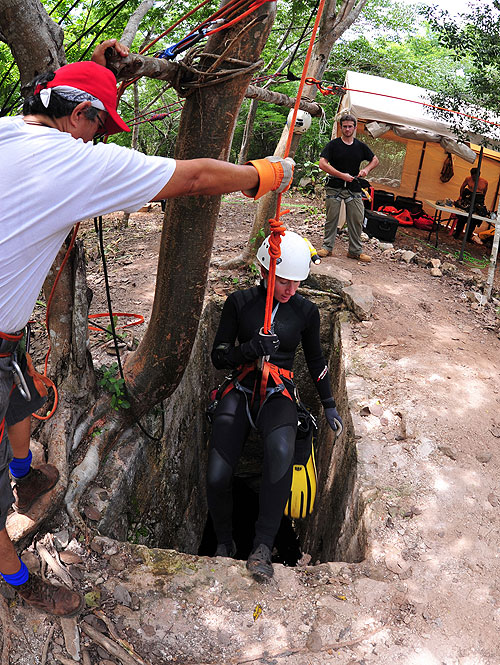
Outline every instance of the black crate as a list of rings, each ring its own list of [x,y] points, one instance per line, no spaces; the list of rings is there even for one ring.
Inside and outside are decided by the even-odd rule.
[[[397,196],[395,200],[395,206],[398,210],[402,209],[406,209],[412,214],[420,214],[423,210],[423,205],[422,201],[413,198],[401,196]]]
[[[380,241],[392,243],[394,241],[399,224],[397,219],[389,215],[379,212],[365,210],[365,217],[363,227],[364,232],[369,236],[379,239]]]
[[[379,207],[388,206],[394,206],[395,197],[394,193],[383,190],[375,189],[373,196],[373,210],[378,210]]]

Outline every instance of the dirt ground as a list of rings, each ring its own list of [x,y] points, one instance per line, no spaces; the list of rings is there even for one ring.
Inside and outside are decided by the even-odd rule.
[[[72,570],[84,591],[91,593],[115,578],[114,590],[100,609],[113,618],[111,634],[131,644],[135,660],[127,661],[86,636],[88,653],[78,659],[100,665],[150,663],[252,663],[280,665],[372,665],[500,665],[500,479],[500,351],[498,303],[479,305],[481,285],[486,276],[489,248],[469,244],[467,261],[461,266],[452,255],[460,245],[443,232],[438,250],[426,243],[428,233],[414,229],[399,230],[394,245],[395,250],[411,250],[417,255],[407,264],[401,254],[368,241],[364,247],[374,260],[367,266],[346,258],[346,236],[338,237],[333,257],[324,260],[352,273],[352,281],[372,288],[375,301],[370,319],[343,323],[344,350],[350,406],[358,443],[359,477],[368,504],[369,541],[366,562],[354,565],[331,564],[300,571],[277,566],[276,585],[265,594],[241,581],[245,573],[242,562],[213,564],[212,559],[199,560],[205,576],[197,601],[193,601],[193,583],[181,583],[176,575],[167,632],[141,587],[136,558],[93,541],[88,549],[74,541],[58,549],[76,552]],[[157,206],[150,211],[132,215],[127,230],[111,230],[119,217],[108,216],[105,235],[115,311],[143,315],[147,323],[154,292],[154,277],[162,216]],[[72,662],[58,621],[39,616],[9,598],[10,610],[0,608],[5,640],[9,622],[14,633],[8,662],[23,665]],[[220,295],[253,283],[254,276],[246,268],[224,273],[216,264],[242,250],[251,227],[254,205],[233,194],[222,203],[208,288]],[[293,195],[282,202],[292,211],[283,219],[289,228],[305,235],[319,248],[322,240],[323,202]],[[94,293],[92,313],[106,312],[103,279],[91,223],[82,229],[89,258],[89,284]],[[96,365],[113,362],[104,333],[90,336]],[[135,632],[125,630],[139,601],[118,586],[134,590],[150,613]],[[126,341],[132,349],[145,324],[128,328]],[[445,261],[442,277],[430,274],[429,259]],[[165,645],[166,651],[148,651],[146,635]],[[208,615],[210,604],[217,605],[218,620]],[[258,604],[264,612],[250,619]],[[213,642],[215,621],[220,640]],[[206,595],[215,583],[215,597]],[[100,634],[107,633],[101,616]],[[128,578],[123,562],[130,561]]]

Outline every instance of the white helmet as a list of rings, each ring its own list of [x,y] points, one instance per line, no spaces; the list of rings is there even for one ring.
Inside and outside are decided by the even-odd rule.
[[[281,256],[277,259],[276,266],[276,275],[284,279],[288,279],[294,281],[301,281],[307,278],[310,268],[311,254],[308,246],[304,238],[292,231],[286,231],[282,237],[280,246]],[[268,235],[265,239],[257,251],[257,259],[262,266],[269,271],[270,260],[269,249],[270,244]]]
[[[304,133],[308,130],[311,125],[311,115],[306,111],[299,109],[297,113],[295,124],[293,129],[294,133],[300,134]],[[287,126],[289,127],[291,123],[293,116],[293,109],[291,109],[288,115],[287,120]]]

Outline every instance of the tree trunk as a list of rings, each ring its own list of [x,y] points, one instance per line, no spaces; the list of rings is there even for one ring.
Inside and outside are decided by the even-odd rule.
[[[140,112],[139,105],[139,94],[138,83],[134,81],[133,86],[134,110],[134,117],[137,118]],[[139,124],[134,124],[132,128],[131,145],[131,149],[137,150],[138,146],[139,138]],[[128,212],[124,212],[120,224],[120,228],[127,228],[129,223],[130,213]]]
[[[238,164],[243,165],[248,161],[248,153],[249,147],[253,134],[253,128],[258,106],[258,100],[251,100],[250,106],[245,125],[242,142],[238,158]]]
[[[179,197],[168,201],[162,235],[155,297],[150,325],[137,351],[128,358],[125,369],[127,381],[138,410],[143,412],[170,395],[178,384],[189,358],[202,307],[215,227],[220,206],[220,196]],[[182,160],[201,156],[227,160],[238,113],[252,74],[248,72],[213,86],[195,88],[187,98],[181,117],[175,157]],[[203,53],[222,54],[241,61],[256,62],[265,44],[275,16],[275,3],[270,2],[228,31],[212,35]],[[213,59],[202,55],[200,67],[205,71],[212,66]],[[224,69],[231,68],[229,62],[220,63]]]
[[[36,75],[46,71],[53,70],[65,64],[65,56],[63,46],[63,31],[48,15],[39,0],[0,0],[0,30],[11,50],[20,72],[22,91]]]

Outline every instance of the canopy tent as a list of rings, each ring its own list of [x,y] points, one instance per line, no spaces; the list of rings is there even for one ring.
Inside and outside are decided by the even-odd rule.
[[[371,75],[348,71],[344,83],[346,91],[339,105],[338,115],[350,112],[358,119],[358,135],[368,131],[369,136],[395,141],[405,146],[403,163],[397,181],[381,182],[382,188],[400,195],[424,200],[458,199],[460,186],[475,162],[479,144],[487,140],[490,146],[500,149],[500,129],[493,124],[483,123],[480,134],[470,131],[470,121],[462,116],[458,116],[462,130],[466,131],[471,144],[459,143],[448,122],[438,118],[428,105],[432,105],[431,92],[420,87]],[[484,148],[480,174],[489,182],[486,204],[489,210],[497,210],[500,188],[500,152]],[[453,153],[453,176],[444,183],[439,176],[448,153]],[[500,120],[483,110],[463,107],[462,112],[499,124]],[[491,259],[494,268],[496,261],[495,242]],[[377,170],[370,179],[376,187]]]
[[[429,105],[432,105],[432,92],[420,87],[371,75],[348,71],[345,80],[346,93],[342,100],[340,109],[349,108],[357,118],[372,120],[391,125],[401,125],[430,132],[456,140],[456,137],[446,120],[438,119]],[[470,121],[464,116],[456,115],[463,130],[467,132],[472,143],[481,143],[484,137],[495,147],[500,147],[500,130],[496,125],[485,123],[479,135],[473,131],[469,131]],[[491,113],[479,108],[468,108],[464,106],[460,111],[500,124],[500,119],[492,117]]]
[[[339,115],[348,111],[354,114],[359,121],[358,134],[365,132],[372,136],[397,142],[405,147],[404,160],[397,181],[386,178],[380,178],[381,187],[403,196],[409,196],[424,200],[457,199],[461,185],[477,158],[478,147],[475,143],[467,144],[458,142],[448,123],[434,117],[429,108],[420,102],[431,103],[431,93],[424,88],[365,74],[348,71],[345,80],[346,93],[342,98],[339,108]],[[485,205],[491,210],[496,209],[500,187],[500,153],[488,149],[484,151],[481,173],[490,182]],[[453,178],[443,183],[439,177],[448,152],[453,154]],[[381,174],[380,168],[373,172],[372,179],[375,185]],[[486,124],[484,135],[490,140],[492,135]],[[471,135],[471,139],[477,143],[478,135]]]

